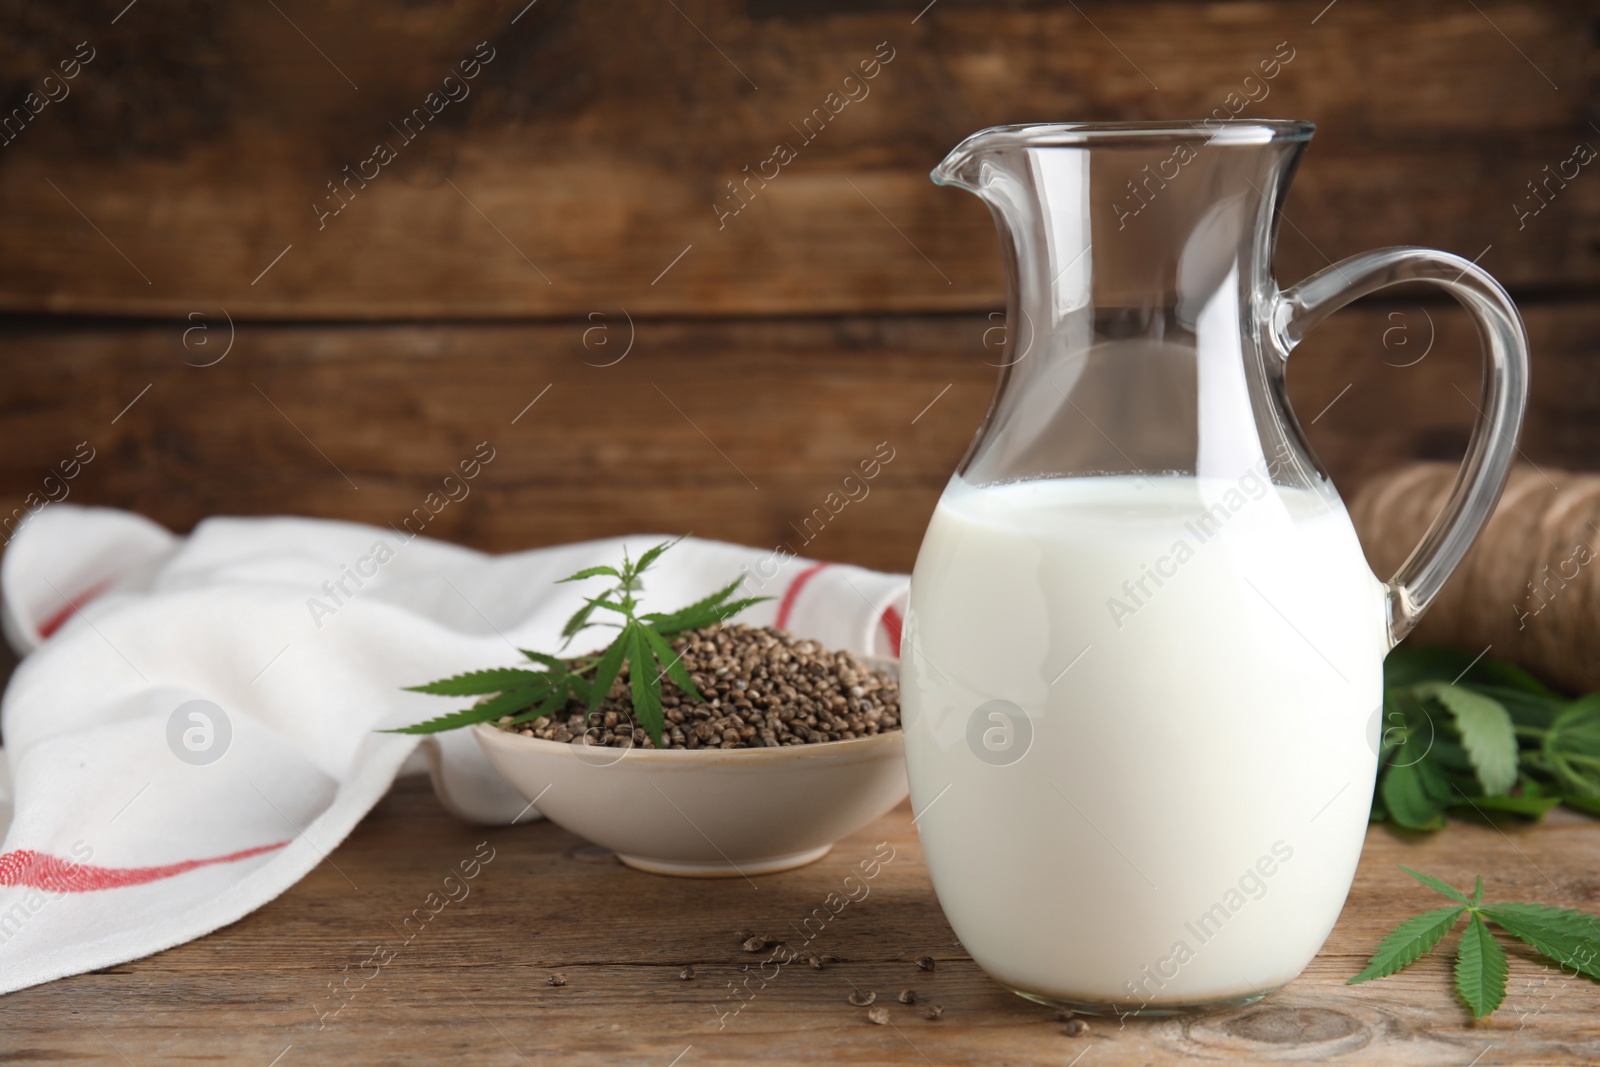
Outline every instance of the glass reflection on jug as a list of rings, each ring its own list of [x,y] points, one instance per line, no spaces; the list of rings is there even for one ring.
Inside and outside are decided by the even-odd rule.
[[[1321,947],[1344,903],[1364,839],[1374,777],[1383,658],[1431,601],[1489,515],[1502,487],[1525,402],[1528,354],[1520,320],[1503,290],[1482,270],[1454,254],[1393,248],[1356,256],[1281,292],[1269,270],[1281,202],[1313,127],[1308,122],[1238,121],[1202,125],[1093,124],[991,128],[966,140],[933,173],[934,180],[979,194],[995,215],[1009,277],[1008,352],[988,417],[938,503],[916,563],[902,652],[906,745],[913,806],[936,893],[960,941],[991,976],[1026,997],[1088,1011],[1170,1013],[1249,1003],[1294,978]],[[1413,557],[1389,583],[1372,575],[1340,499],[1306,443],[1284,396],[1285,358],[1308,329],[1349,300],[1402,280],[1441,285],[1478,316],[1486,356],[1481,415],[1455,495]]]

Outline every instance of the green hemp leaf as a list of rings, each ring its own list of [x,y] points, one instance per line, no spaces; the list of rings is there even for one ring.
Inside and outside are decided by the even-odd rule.
[[[1500,1006],[1506,994],[1508,958],[1490,926],[1496,926],[1534,948],[1547,963],[1600,981],[1600,917],[1570,909],[1523,903],[1483,905],[1483,879],[1479,876],[1470,897],[1440,879],[1402,866],[1406,873],[1455,902],[1451,905],[1411,916],[1384,937],[1364,970],[1347,981],[1356,984],[1397,973],[1434,948],[1465,914],[1469,920],[1458,940],[1454,976],[1455,991],[1476,1019],[1487,1015]]]
[[[662,710],[662,681],[664,677],[693,700],[704,700],[668,640],[675,635],[719,624],[769,597],[733,598],[743,579],[735,580],[703,599],[674,612],[639,614],[638,594],[643,590],[642,574],[683,537],[653,546],[633,562],[624,549],[621,567],[591,566],[556,583],[612,578],[615,584],[585,601],[562,628],[563,649],[580,633],[592,627],[614,627],[618,634],[606,648],[589,656],[568,660],[540,652],[520,650],[533,666],[496,668],[475,671],[413,687],[409,690],[442,696],[482,696],[487,699],[455,712],[387,733],[429,734],[512,716],[512,724],[561,715],[576,700],[590,716],[603,703],[623,669],[627,669],[634,713],[657,747],[661,745],[665,725]]]
[[[1551,690],[1519,667],[1456,648],[1404,645],[1390,653],[1384,664],[1385,689],[1376,745],[1380,755],[1371,818],[1411,830],[1434,831],[1447,826],[1447,814],[1480,821],[1506,817],[1537,820],[1557,804],[1600,817],[1600,693],[1572,699]]]

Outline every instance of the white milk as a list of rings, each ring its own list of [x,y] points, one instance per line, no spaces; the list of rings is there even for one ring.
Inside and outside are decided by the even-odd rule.
[[[1384,589],[1369,568],[1338,499],[1270,485],[1259,469],[1234,482],[1175,476],[1053,479],[979,488],[954,480],[937,507],[916,564],[902,656],[906,745],[913,804],[934,887],[956,933],[976,961],[1000,982],[1031,996],[1089,1006],[1174,1007],[1262,995],[1295,977],[1318,951],[1342,907],[1363,842],[1376,762],[1374,747],[1387,633]],[[996,713],[995,699],[1021,708],[1021,722]]]

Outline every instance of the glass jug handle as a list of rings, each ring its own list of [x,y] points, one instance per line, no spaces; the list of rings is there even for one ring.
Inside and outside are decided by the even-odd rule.
[[[1485,373],[1477,418],[1461,471],[1449,499],[1417,547],[1388,582],[1390,644],[1398,643],[1415,625],[1489,519],[1504,487],[1526,405],[1529,370],[1528,344],[1521,318],[1505,290],[1488,273],[1462,257],[1428,248],[1396,247],[1363,253],[1334,264],[1278,294],[1273,306],[1272,331],[1284,357],[1323,319],[1359,297],[1402,282],[1431,282],[1446,290],[1473,314],[1481,330]]]

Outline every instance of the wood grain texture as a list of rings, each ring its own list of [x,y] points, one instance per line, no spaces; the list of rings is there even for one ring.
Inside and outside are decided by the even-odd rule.
[[[637,322],[627,356],[629,325],[613,308],[608,318],[561,324],[502,326],[239,327],[227,357],[209,367],[228,340],[226,323],[86,330],[13,325],[2,339],[10,357],[0,421],[0,521],[45,495],[45,477],[85,441],[96,455],[65,488],[70,502],[131,508],[180,531],[213,514],[301,514],[382,524],[402,523],[483,440],[496,452],[463,499],[429,518],[427,534],[496,552],[640,531],[683,532],[900,571],[909,569],[938,494],[983,417],[997,374],[984,335],[996,324],[983,316],[729,322]],[[1478,395],[1478,343],[1464,315],[1444,305],[1395,304],[1345,312],[1318,329],[1290,360],[1291,400],[1316,449],[1347,496],[1372,474],[1408,458],[1456,459],[1463,451]],[[1521,448],[1532,460],[1580,469],[1600,465],[1600,381],[1591,373],[1600,313],[1532,308],[1527,317],[1536,355],[1532,408]],[[850,504],[807,542],[805,521],[847,474],[884,444],[894,452],[864,499]]]
[[[113,26],[98,5],[78,0],[57,5],[8,4],[0,58],[0,97],[15,104],[83,40],[95,52],[62,101],[45,105],[0,152],[0,309],[181,316],[198,301],[218,302],[238,318],[582,316],[611,301],[636,314],[780,314],[971,310],[996,304],[1003,284],[991,221],[977,199],[931,185],[926,172],[965,134],[1002,121],[1202,118],[1216,112],[1315,119],[1323,125],[1289,199],[1284,244],[1286,278],[1373,246],[1414,242],[1477,257],[1514,290],[1571,290],[1600,284],[1600,181],[1585,170],[1534,199],[1529,190],[1596,133],[1594,13],[1588,5],[1345,0],[1319,17],[1314,3],[936,4],[815,5],[714,0],[644,9],[625,0],[546,0],[525,11],[484,2],[344,3],[133,8]],[[482,41],[494,58],[417,132],[399,128]],[[336,193],[328,191],[386,140],[397,157]],[[760,171],[781,143],[797,156],[736,199],[728,185]],[[893,57],[845,103],[846,77],[877,55]],[[1269,81],[1244,82],[1276,55],[1293,56]]]
[[[869,1064],[1063,1064],[1084,1053],[1084,1065],[1299,1061],[1383,1065],[1581,1064],[1600,1058],[1600,988],[1542,967],[1514,948],[1506,1003],[1476,1025],[1450,992],[1448,958],[1427,958],[1399,976],[1355,988],[1343,984],[1391,924],[1435,900],[1395,866],[1402,862],[1464,885],[1482,871],[1491,896],[1594,909],[1600,896],[1600,842],[1590,821],[1559,814],[1540,827],[1459,824],[1415,842],[1373,828],[1346,909],[1320,955],[1300,978],[1259,1005],[1228,1013],[1176,1020],[1092,1019],[1090,1033],[1070,1038],[1048,1010],[1023,1001],[989,980],[956,943],[930,888],[908,809],[903,806],[807,868],[748,882],[669,880],[633,871],[548,823],[490,831],[459,823],[440,810],[425,786],[413,781],[391,794],[326,862],[282,897],[228,929],[150,958],[0,998],[0,1030],[9,1059],[25,1062],[140,1063],[220,1060],[261,1064],[443,1062],[465,1065],[546,1062],[662,1067],[761,1062]],[[802,963],[784,968],[735,1015],[729,986],[756,957],[740,951],[739,929],[787,937],[881,840],[895,850],[863,898],[848,905],[807,948],[841,957],[821,972]],[[395,927],[485,840],[494,853],[463,898],[446,906],[406,943]],[[874,1026],[847,999],[853,986],[876,992],[893,1026]],[[354,993],[341,1011],[328,988],[348,977]],[[387,966],[362,968],[380,943],[394,950]],[[893,997],[914,988],[921,1004],[901,1007]],[[928,1002],[945,1009],[937,1023],[921,1016]],[[931,974],[913,963],[922,954],[937,960]],[[553,972],[568,979],[562,988],[545,984]]]

